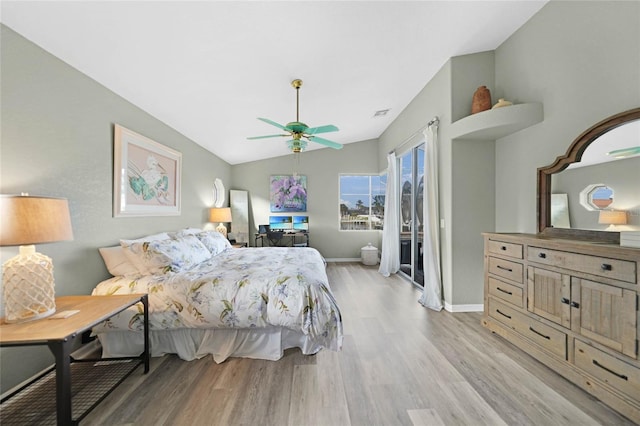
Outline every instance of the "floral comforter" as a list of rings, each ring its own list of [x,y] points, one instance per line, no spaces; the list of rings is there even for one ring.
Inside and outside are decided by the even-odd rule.
[[[342,342],[342,325],[340,311],[329,286],[324,261],[318,251],[312,248],[268,248],[228,249],[206,261],[185,272],[141,276],[115,277],[100,283],[93,291],[93,295],[149,293],[150,330],[186,328],[246,328],[278,326],[301,332],[317,343],[328,349],[339,350]],[[142,306],[134,306],[108,320],[93,330],[98,333],[125,329],[143,331]]]

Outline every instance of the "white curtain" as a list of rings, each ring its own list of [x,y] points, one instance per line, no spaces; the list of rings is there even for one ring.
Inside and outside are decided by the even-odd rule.
[[[438,311],[442,309],[441,285],[439,207],[438,180],[438,163],[437,140],[438,121],[436,120],[424,130],[425,142],[424,158],[425,170],[425,189],[423,208],[424,225],[423,230],[423,251],[424,285],[423,294],[419,301],[425,307]]]
[[[399,251],[400,251],[399,234],[399,224],[397,199],[398,188],[396,170],[396,159],[395,152],[391,152],[388,156],[387,180],[385,198],[381,258],[379,271],[383,276],[388,277],[398,271],[400,266]]]

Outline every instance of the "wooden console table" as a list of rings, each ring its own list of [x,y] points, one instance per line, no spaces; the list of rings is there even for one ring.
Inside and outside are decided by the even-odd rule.
[[[99,296],[68,296],[56,298],[57,312],[79,310],[76,314],[63,319],[55,319],[50,317],[23,323],[5,323],[3,318],[0,322],[0,347],[19,346],[47,345],[55,357],[56,365],[29,383],[12,393],[2,400],[2,413],[0,421],[3,425],[17,423],[70,425],[76,424],[110,392],[141,364],[144,364],[144,373],[148,373],[150,359],[149,340],[148,299],[146,294]],[[139,357],[84,360],[74,360],[71,355],[74,345],[85,331],[137,303],[142,303],[144,318],[144,351]],[[104,383],[98,394],[94,390],[101,382]],[[55,392],[55,411],[52,406],[52,392]],[[53,373],[55,369],[55,386],[53,386]],[[72,384],[72,371],[74,379]]]

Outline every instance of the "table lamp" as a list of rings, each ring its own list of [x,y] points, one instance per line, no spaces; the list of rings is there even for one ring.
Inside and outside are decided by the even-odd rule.
[[[73,239],[68,203],[66,199],[20,195],[0,195],[0,246],[19,246],[19,254],[3,263],[3,295],[5,311],[5,322],[10,323],[25,322],[46,317],[55,313],[55,288],[52,259],[36,251],[34,244],[47,243]]]
[[[608,224],[612,229],[616,225],[623,225],[627,224],[627,211],[605,210],[600,210],[599,215],[598,224]]]
[[[217,222],[220,224],[216,227],[216,231],[227,237],[227,231],[226,227],[224,223],[232,222],[231,209],[227,207],[227,208],[210,208],[209,222]]]

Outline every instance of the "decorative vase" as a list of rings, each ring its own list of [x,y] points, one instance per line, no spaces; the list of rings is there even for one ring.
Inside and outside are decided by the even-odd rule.
[[[489,89],[485,86],[480,86],[474,93],[472,103],[471,114],[473,114],[491,109],[491,95]]]

